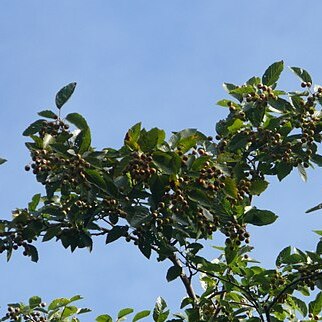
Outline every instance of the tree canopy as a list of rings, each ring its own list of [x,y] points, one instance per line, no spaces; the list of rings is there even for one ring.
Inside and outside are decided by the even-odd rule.
[[[322,122],[321,118],[322,86],[314,86],[309,72],[297,67],[289,68],[300,80],[300,88],[295,91],[285,91],[278,88],[277,82],[284,68],[284,61],[277,61],[267,68],[262,77],[253,77],[240,86],[224,82],[224,88],[231,97],[219,101],[217,105],[227,108],[227,117],[216,124],[216,136],[210,136],[190,128],[175,132],[167,140],[165,131],[158,128],[146,129],[138,122],[125,133],[123,146],[119,149],[109,148],[98,150],[91,146],[91,130],[84,117],[77,113],[63,114],[63,108],[74,92],[77,83],[69,83],[56,94],[56,109],[38,112],[40,117],[22,133],[29,139],[26,143],[31,159],[24,169],[33,173],[37,181],[44,186],[44,192],[34,195],[26,208],[14,209],[12,220],[0,220],[0,251],[10,260],[13,252],[22,249],[22,254],[37,262],[39,255],[34,241],[46,242],[54,239],[72,252],[79,248],[92,249],[96,238],[104,238],[107,245],[121,238],[137,246],[138,250],[148,259],[155,252],[158,261],[169,261],[171,265],[166,273],[167,281],[181,279],[186,295],[181,303],[180,312],[171,315],[164,299],[158,298],[154,308],[134,314],[132,322],[145,318],[158,322],[169,321],[301,321],[319,320],[322,307],[322,237],[318,238],[316,249],[307,252],[287,245],[276,258],[275,267],[267,269],[250,256],[253,247],[248,229],[249,225],[264,226],[275,222],[277,215],[268,209],[259,209],[252,205],[253,197],[261,195],[268,187],[270,177],[275,176],[281,181],[296,168],[303,181],[307,179],[306,168],[322,165],[322,157],[317,150],[321,141]],[[78,316],[90,310],[76,307],[74,302],[82,298],[78,295],[71,298],[59,298],[47,305],[37,296],[31,297],[28,304],[9,304],[7,313],[1,321],[78,321]],[[204,241],[212,239],[216,244],[219,235],[224,236],[224,243],[214,248],[212,259],[203,256]],[[116,320],[121,321],[134,311],[130,307],[120,311]],[[96,317],[98,322],[114,321],[108,314]],[[200,282],[203,289],[202,293],[196,294],[195,285]],[[318,205],[306,211],[310,212],[322,208]],[[322,230],[315,230],[318,237],[322,235]]]

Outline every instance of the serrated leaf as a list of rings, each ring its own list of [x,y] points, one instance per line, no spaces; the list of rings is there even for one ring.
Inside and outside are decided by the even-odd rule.
[[[258,226],[268,225],[274,223],[278,217],[278,216],[273,213],[273,212],[266,210],[262,210],[254,208],[252,208],[252,209],[246,212],[244,216],[244,222],[247,223]]]
[[[175,265],[171,267],[170,267],[167,272],[166,277],[167,281],[169,282],[175,279],[181,275],[182,271],[182,267],[178,266],[179,265]]]
[[[276,83],[278,80],[282,71],[283,71],[284,65],[283,61],[278,61],[269,66],[262,76],[262,81],[264,85],[270,86]]]
[[[151,310],[145,310],[138,312],[134,317],[132,321],[133,322],[135,322],[149,316],[151,312],[149,311]]]
[[[55,102],[58,109],[62,109],[60,108],[66,103],[73,93],[75,89],[77,83],[76,82],[72,82],[60,89],[58,93],[56,95]]]
[[[291,71],[295,73],[303,82],[310,82],[312,85],[312,79],[308,72],[305,70],[301,68],[297,67],[290,67]]]

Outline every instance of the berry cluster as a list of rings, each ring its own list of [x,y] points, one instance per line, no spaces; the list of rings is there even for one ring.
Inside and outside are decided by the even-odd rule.
[[[48,321],[44,314],[40,310],[34,309],[32,312],[28,313],[23,312],[21,308],[20,307],[16,307],[8,306],[6,317],[8,319],[10,319],[10,321],[19,321],[38,322],[44,322]],[[40,303],[38,307],[42,309],[46,307],[46,303]]]
[[[227,237],[226,242],[227,245],[231,245],[232,249],[235,245],[240,246],[243,241],[247,244],[251,243],[250,242],[250,235],[246,230],[246,225],[244,224],[239,224],[235,219],[233,220],[228,222],[224,225],[223,230],[223,231],[226,236]]]
[[[56,116],[56,120],[51,122],[45,121],[43,121],[42,127],[39,132],[40,137],[43,139],[46,134],[50,134],[51,136],[56,137],[61,134],[69,134],[68,129],[69,129],[69,125],[67,124],[61,119]]]
[[[143,182],[150,178],[152,175],[156,173],[156,169],[152,166],[152,163],[153,159],[151,155],[143,153],[133,152],[132,155],[132,159],[129,163],[124,172],[124,173],[128,172],[130,173],[132,178],[137,181]]]

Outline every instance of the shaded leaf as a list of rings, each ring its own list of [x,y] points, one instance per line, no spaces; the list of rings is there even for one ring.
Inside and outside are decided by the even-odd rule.
[[[60,89],[58,93],[56,95],[55,102],[58,109],[62,109],[60,108],[66,103],[73,93],[75,89],[77,83],[76,82],[72,82]]]
[[[255,195],[259,195],[263,192],[265,191],[269,184],[270,183],[265,180],[263,180],[255,179],[255,180],[251,182],[251,185],[249,189],[250,193],[250,194]]]
[[[29,136],[39,132],[42,129],[43,125],[44,119],[40,119],[34,122],[23,132],[23,136]]]
[[[42,301],[40,297],[38,296],[34,296],[30,298],[29,301],[29,305],[31,309],[35,308],[35,307],[39,306]]]
[[[310,82],[312,85],[312,79],[308,72],[305,70],[301,68],[297,67],[290,67],[291,71],[295,73],[303,82]]]
[[[309,312],[313,314],[313,315],[317,315],[321,312],[322,308],[322,292],[319,292],[314,300],[309,303]]]
[[[278,61],[269,66],[262,76],[262,81],[264,85],[270,86],[276,83],[278,80],[282,71],[283,71],[284,65],[283,61]]]
[[[175,279],[181,275],[182,271],[182,267],[178,266],[179,265],[175,265],[171,267],[170,267],[167,272],[166,277],[167,281],[169,282]]]
[[[314,211],[322,209],[322,203],[318,204],[318,205],[311,208],[305,211],[305,213],[309,213]]]
[[[66,116],[66,120],[75,125],[78,129],[83,130],[88,129],[89,127],[84,117],[81,115],[77,113],[71,113]]]
[[[121,237],[127,236],[128,227],[126,226],[114,226],[109,232],[107,235],[106,240],[106,244],[110,243],[120,238]]]
[[[273,212],[266,210],[262,210],[254,208],[252,208],[252,209],[245,213],[244,218],[245,223],[247,223],[258,226],[268,225],[273,223],[274,222],[275,222],[278,217],[277,214],[276,216]]]
[[[6,159],[0,158],[0,165],[6,162],[8,161]]]
[[[55,113],[50,110],[45,110],[37,113],[39,114],[37,115],[44,117],[52,119],[57,119],[58,117]]]

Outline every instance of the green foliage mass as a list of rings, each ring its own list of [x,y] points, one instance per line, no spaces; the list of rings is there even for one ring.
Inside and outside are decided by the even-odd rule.
[[[281,181],[296,168],[304,181],[307,177],[306,169],[312,165],[322,166],[322,156],[317,152],[321,140],[322,123],[320,109],[322,102],[322,87],[312,85],[312,80],[307,71],[296,67],[289,68],[301,79],[301,90],[289,92],[278,89],[277,82],[284,68],[283,60],[268,67],[262,77],[253,77],[241,86],[225,83],[224,87],[232,98],[220,100],[217,104],[228,109],[227,117],[216,124],[216,137],[207,136],[196,129],[186,129],[176,132],[167,140],[164,130],[156,128],[147,131],[139,123],[130,128],[124,137],[124,144],[120,149],[106,148],[98,151],[91,146],[91,131],[85,119],[75,112],[61,117],[62,108],[74,91],[76,83],[69,84],[60,90],[55,98],[58,114],[49,110],[38,113],[41,118],[32,123],[22,134],[30,139],[26,144],[32,159],[25,169],[32,172],[45,189],[45,194],[36,194],[26,208],[14,210],[12,221],[0,220],[0,253],[5,253],[9,261],[13,251],[20,249],[34,261],[38,261],[38,253],[33,241],[40,240],[45,242],[53,239],[72,251],[78,248],[93,248],[94,239],[104,237],[107,245],[119,239],[133,243],[147,259],[155,252],[158,261],[170,261],[171,265],[166,274],[167,281],[180,278],[187,293],[181,304],[181,312],[171,315],[164,300],[159,297],[152,312],[146,310],[133,315],[133,322],[146,317],[158,322],[169,321],[299,321],[299,316],[306,321],[317,320],[322,309],[322,238],[318,241],[316,250],[308,251],[287,247],[279,253],[274,270],[262,268],[250,255],[252,248],[248,225],[262,226],[272,224],[278,216],[269,210],[258,209],[252,205],[253,196],[259,196],[268,188],[270,176],[275,176]],[[11,304],[2,320],[19,321],[79,321],[78,316],[90,310],[75,307],[73,301],[80,300],[80,295],[69,299],[56,299],[47,306],[39,297],[32,297],[27,304]],[[225,235],[225,243],[217,249],[221,254],[213,261],[199,255],[204,246],[203,240],[216,239],[218,235]],[[127,308],[120,311],[115,321],[121,321],[134,310]],[[198,277],[203,287],[202,294],[195,294],[194,286]],[[114,321],[109,315],[101,315],[95,320],[99,322]],[[307,212],[321,209],[320,204]]]

